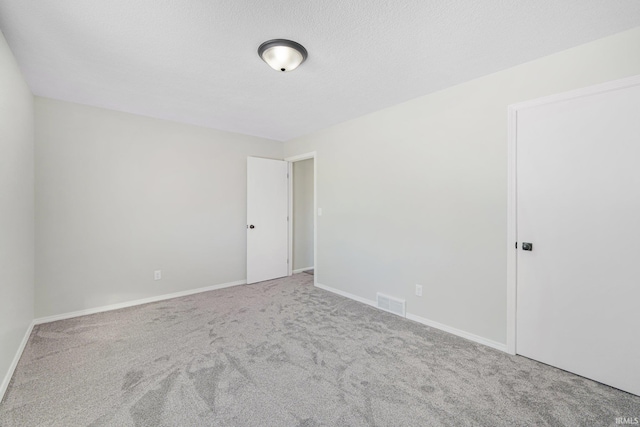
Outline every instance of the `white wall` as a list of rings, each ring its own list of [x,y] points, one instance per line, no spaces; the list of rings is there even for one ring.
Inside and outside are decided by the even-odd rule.
[[[33,302],[34,294],[34,141],[33,133],[34,123],[33,97],[22,76],[15,60],[2,34],[0,32],[0,382],[0,399],[9,379],[6,375],[34,316]]]
[[[306,159],[308,160],[298,161],[293,163],[293,269],[295,270],[313,267],[314,255],[313,251],[314,247],[313,236],[314,238],[314,226],[313,222],[314,218],[313,210],[314,206],[314,159]]]
[[[631,30],[478,79],[383,110],[286,143],[285,157],[317,150],[317,202],[324,215],[318,218],[317,282],[372,301],[377,291],[407,299],[407,312],[500,343],[506,342],[506,288],[507,108],[510,104],[640,73],[640,28]],[[424,285],[423,298],[414,296],[415,283]]]
[[[282,159],[283,143],[42,98],[36,98],[36,300],[36,316],[41,317],[241,280],[246,278],[246,157],[250,155]],[[162,270],[163,280],[153,281],[153,270]]]

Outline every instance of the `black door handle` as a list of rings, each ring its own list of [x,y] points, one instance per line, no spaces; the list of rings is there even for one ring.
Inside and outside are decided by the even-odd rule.
[[[249,227],[250,229],[254,229],[256,227],[254,225],[250,225]]]
[[[527,251],[532,251],[532,243],[527,242],[523,242],[522,245],[522,250]]]

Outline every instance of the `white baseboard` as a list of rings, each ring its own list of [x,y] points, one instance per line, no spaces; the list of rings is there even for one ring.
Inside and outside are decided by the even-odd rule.
[[[409,313],[407,313],[406,318],[417,322],[458,336],[487,346],[504,352],[507,352],[506,344],[500,343],[474,334],[428,319]]]
[[[0,386],[0,402],[1,402],[8,387],[12,377],[28,341],[32,331],[35,325],[35,321],[32,321],[27,330],[23,338],[11,364]]]
[[[246,284],[246,280],[242,280],[184,291],[152,297],[124,302],[100,307],[93,308],[34,319],[35,325],[82,316],[125,308],[155,302],[180,297],[191,295],[204,292],[226,288],[234,286]]]
[[[443,324],[410,313],[406,313],[406,318],[408,319],[452,334],[487,346],[507,353],[507,349],[506,345],[471,333]],[[320,288],[356,301],[378,308],[375,301],[364,298],[318,283],[315,285]]]
[[[336,289],[316,282],[315,286],[322,289],[342,296],[377,308],[377,305],[375,301],[371,300],[346,292]]]
[[[314,268],[312,265],[311,267],[309,267],[298,269],[293,270],[292,273],[295,274],[311,270],[315,269]]]

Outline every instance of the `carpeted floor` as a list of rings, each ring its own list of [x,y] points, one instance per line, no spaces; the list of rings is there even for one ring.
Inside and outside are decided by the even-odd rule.
[[[36,326],[0,408],[0,426],[350,426],[591,426],[616,425],[616,417],[640,417],[640,398],[522,357],[515,357],[312,287],[313,275],[298,274],[293,277],[210,292],[114,311]]]

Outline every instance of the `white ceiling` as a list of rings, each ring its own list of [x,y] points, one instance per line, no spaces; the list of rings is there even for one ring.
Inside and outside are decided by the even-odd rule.
[[[0,26],[35,95],[280,140],[287,140],[437,90],[640,25],[640,0],[537,0],[533,1],[493,0],[115,0],[96,1],[70,0],[43,1],[0,0]],[[310,58],[297,70],[280,74],[263,63],[256,53],[259,44],[271,38],[288,38],[305,45]]]

